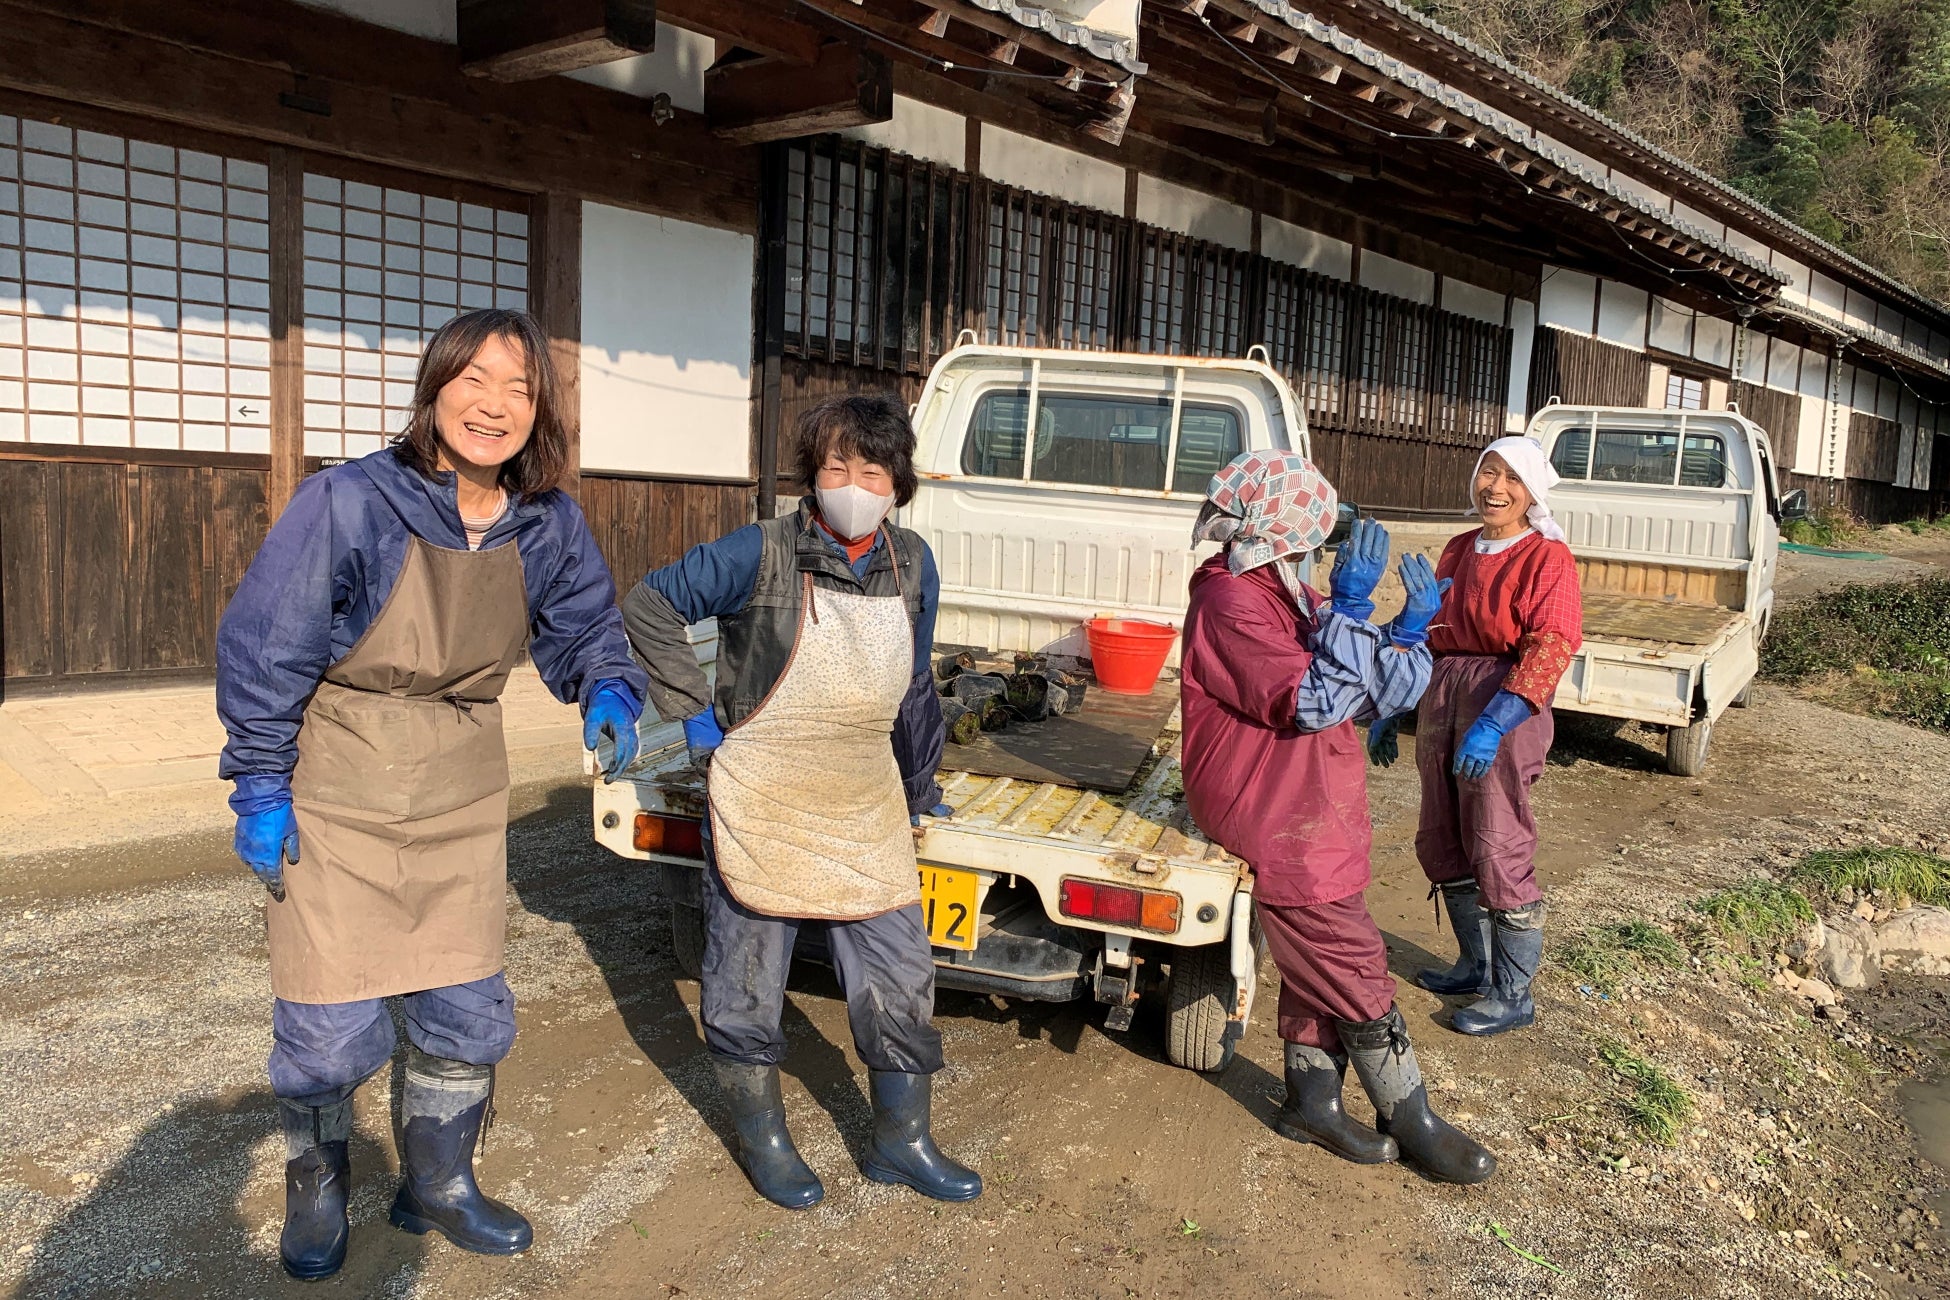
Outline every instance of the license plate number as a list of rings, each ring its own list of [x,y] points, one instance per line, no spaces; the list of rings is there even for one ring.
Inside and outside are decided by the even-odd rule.
[[[977,905],[979,878],[975,873],[926,867],[920,869],[921,900],[930,943],[934,945],[972,951],[977,947]]]

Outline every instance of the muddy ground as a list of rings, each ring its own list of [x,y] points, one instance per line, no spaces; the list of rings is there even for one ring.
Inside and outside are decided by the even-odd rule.
[[[262,1073],[269,1011],[258,889],[230,857],[227,829],[0,859],[0,1289],[21,1296],[987,1296],[1636,1297],[1950,1295],[1943,1234],[1930,1221],[1943,1173],[1920,1158],[1902,1119],[1905,1096],[1941,1103],[1915,1082],[1946,1019],[1943,981],[1914,980],[1851,999],[1839,1025],[1709,962],[1589,997],[1555,965],[1541,983],[1538,1029],[1485,1042],[1446,1032],[1444,1003],[1404,982],[1452,941],[1436,931],[1412,852],[1413,764],[1375,773],[1376,884],[1371,894],[1438,1108],[1491,1144],[1503,1168],[1481,1189],[1437,1187],[1400,1168],[1357,1169],[1272,1133],[1281,1057],[1265,1003],[1233,1066],[1210,1079],[1165,1064],[1155,1011],[1113,1036],[1091,1008],[1020,1006],[944,990],[938,1007],[951,1065],[937,1086],[936,1134],[989,1179],[982,1200],[952,1207],[862,1181],[852,1167],[868,1121],[864,1084],[829,975],[803,969],[789,1000],[787,1105],[800,1144],[829,1187],[824,1206],[794,1215],[760,1202],[732,1165],[695,1018],[697,987],[674,973],[655,881],[590,845],[581,783],[564,777],[520,786],[511,841],[509,974],[520,996],[520,1042],[501,1074],[500,1115],[479,1168],[484,1184],[535,1218],[538,1248],[521,1260],[487,1260],[390,1229],[393,1083],[385,1072],[359,1096],[351,1259],[340,1278],[307,1288],[283,1281],[275,1263],[283,1155]],[[1945,848],[1950,738],[1832,711],[1763,685],[1752,708],[1726,715],[1704,779],[1667,777],[1651,733],[1568,720],[1538,797],[1554,941],[1596,920],[1679,917],[1687,897],[1779,867],[1808,849],[1876,841]],[[1697,1112],[1670,1150],[1631,1135],[1617,1107],[1625,1089],[1596,1059],[1605,1040],[1626,1041],[1686,1086]]]

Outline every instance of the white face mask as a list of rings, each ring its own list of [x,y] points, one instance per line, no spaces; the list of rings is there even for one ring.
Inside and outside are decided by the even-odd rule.
[[[850,483],[837,489],[815,488],[815,496],[821,516],[831,530],[845,540],[857,541],[872,534],[893,507],[893,495],[881,495]]]

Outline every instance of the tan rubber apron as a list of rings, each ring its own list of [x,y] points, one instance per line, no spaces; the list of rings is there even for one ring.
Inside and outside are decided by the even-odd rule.
[[[882,914],[919,901],[917,860],[900,775],[891,744],[892,727],[913,674],[913,630],[903,599],[815,589],[807,573],[794,650],[781,678],[760,706],[726,737],[712,758],[708,782],[717,868],[734,898],[751,910],[768,915],[825,919],[857,919]]]
[[[447,986],[490,976],[504,966],[508,773],[499,696],[527,643],[528,625],[523,567],[514,543],[475,553],[438,548],[414,538],[396,584],[375,621],[347,655],[328,669],[302,720],[292,790],[300,840],[300,862],[285,869],[286,900],[266,902],[274,995],[301,1003],[341,1003]]]

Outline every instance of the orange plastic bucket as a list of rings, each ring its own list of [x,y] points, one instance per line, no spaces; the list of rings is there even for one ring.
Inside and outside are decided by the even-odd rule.
[[[1098,617],[1086,622],[1086,635],[1098,684],[1102,689],[1114,693],[1132,695],[1149,695],[1154,688],[1178,632],[1173,627],[1148,621]]]

